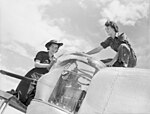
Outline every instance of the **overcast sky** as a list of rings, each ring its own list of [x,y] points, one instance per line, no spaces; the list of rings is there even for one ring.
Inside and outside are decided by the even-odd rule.
[[[33,67],[33,60],[37,52],[41,50],[47,50],[44,46],[46,42],[52,39],[56,39],[59,41],[64,43],[64,45],[59,51],[58,55],[66,51],[78,51],[85,52],[98,46],[101,41],[106,40],[107,36],[104,29],[104,24],[107,19],[113,20],[118,24],[120,32],[124,32],[126,33],[131,44],[136,53],[138,60],[137,68],[150,68],[150,34],[149,36],[150,28],[150,0],[129,0],[131,1],[123,0],[1,0],[0,25],[0,69],[8,70],[9,71],[23,75],[30,69]],[[93,55],[95,57],[101,59],[114,56],[115,52],[109,48],[101,52],[101,53]],[[7,79],[3,78],[3,82],[5,85]],[[2,82],[0,88],[4,89]],[[10,83],[13,80],[9,79]]]

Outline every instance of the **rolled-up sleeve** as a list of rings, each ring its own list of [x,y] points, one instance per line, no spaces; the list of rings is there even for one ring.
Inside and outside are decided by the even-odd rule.
[[[111,44],[112,39],[113,38],[109,37],[104,41],[99,44],[104,48],[104,49],[108,47],[109,45],[110,47],[110,42]]]

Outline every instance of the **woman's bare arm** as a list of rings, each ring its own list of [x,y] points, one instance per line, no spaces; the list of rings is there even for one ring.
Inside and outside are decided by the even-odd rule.
[[[95,54],[99,52],[104,48],[100,45],[100,46],[95,48],[85,54],[93,55],[91,54]]]

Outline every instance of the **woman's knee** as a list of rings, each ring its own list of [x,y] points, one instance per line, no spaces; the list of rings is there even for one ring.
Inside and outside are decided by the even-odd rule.
[[[119,47],[119,50],[126,50],[130,51],[130,49],[128,45],[123,43],[123,45],[122,43]]]
[[[119,46],[118,53],[120,56],[121,56],[125,54],[126,55],[130,55],[130,49],[127,44],[122,44]]]
[[[130,54],[130,50],[128,46],[129,45],[123,44],[121,44],[118,51],[118,59],[121,63],[121,61],[127,63],[128,63]]]

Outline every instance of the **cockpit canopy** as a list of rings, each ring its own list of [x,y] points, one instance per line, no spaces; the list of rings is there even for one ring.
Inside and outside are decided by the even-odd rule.
[[[101,68],[104,67],[104,63],[103,65],[101,62],[91,58],[88,58],[80,56],[69,54],[67,55],[65,55],[59,58],[59,60],[56,65],[54,69],[49,72],[49,73],[45,75],[40,78],[37,84],[37,88],[36,92],[35,99],[40,99],[43,101],[55,106],[56,107],[63,109],[70,112],[77,111],[79,108],[81,102],[82,104],[83,96],[85,96],[87,89],[90,83],[92,78],[97,71]]]
[[[59,59],[59,61],[56,66],[59,67],[69,68],[68,69],[68,70],[71,69],[69,70],[76,68],[81,69],[79,70],[83,70],[87,72],[88,72],[93,75],[99,70],[100,70],[100,69],[105,67],[105,64],[101,62],[101,61],[91,57],[87,57],[80,55],[79,55],[75,53],[71,54],[67,54],[63,56]]]

